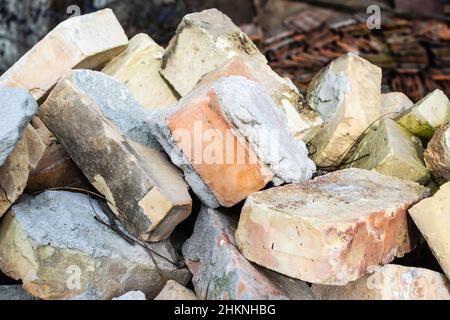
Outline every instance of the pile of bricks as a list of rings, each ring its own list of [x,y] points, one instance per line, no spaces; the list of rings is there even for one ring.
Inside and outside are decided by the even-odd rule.
[[[144,33],[128,39],[113,12],[107,9],[63,21],[0,77],[0,271],[14,281],[21,281],[22,286],[0,283],[0,299],[166,300],[171,299],[449,299],[450,253],[449,221],[450,165],[450,101],[441,89],[435,89],[414,104],[403,92],[382,93],[383,70],[350,48],[376,43],[352,37],[352,45],[333,34],[332,41],[312,42],[297,31],[264,41],[273,62],[274,70],[252,40],[223,13],[215,9],[185,15],[169,45],[164,49]],[[329,64],[311,78],[303,96],[292,80],[276,73],[290,63],[301,64],[311,72],[323,64]],[[423,236],[440,266],[437,270],[397,264],[394,259],[413,255],[424,243]],[[315,57],[309,48],[330,54],[325,61]],[[421,63],[424,56],[419,55],[402,63]],[[328,48],[338,45],[340,52]]]
[[[305,91],[312,78],[317,72],[334,59],[347,52],[353,52],[357,54],[383,69],[383,92],[398,91],[403,92],[414,101],[420,100],[426,93],[435,89],[441,89],[448,95],[450,91],[450,77],[448,76],[450,68],[450,30],[445,23],[435,21],[405,20],[397,18],[383,17],[382,28],[369,30],[367,26],[367,15],[347,15],[320,9],[310,8],[303,11],[299,14],[287,18],[284,22],[284,30],[274,35],[264,36],[262,32],[252,32],[253,38],[266,55],[272,68],[281,75],[290,77],[299,88]]]

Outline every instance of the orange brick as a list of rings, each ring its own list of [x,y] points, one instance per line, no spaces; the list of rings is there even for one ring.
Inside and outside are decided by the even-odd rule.
[[[155,136],[174,162],[184,171],[185,178],[199,198],[207,207],[214,208],[221,206],[230,207],[245,199],[249,195],[260,190],[271,180],[276,186],[285,183],[300,182],[311,178],[316,166],[308,157],[308,152],[303,142],[295,140],[289,131],[284,114],[278,109],[264,87],[256,81],[247,64],[239,57],[235,57],[216,70],[205,75],[192,91],[181,99],[174,107],[152,113],[148,120]]]
[[[268,168],[256,159],[256,163],[249,161],[257,158],[253,151],[241,136],[234,126],[224,115],[214,89],[209,87],[203,87],[199,89],[198,94],[189,99],[182,108],[167,118],[167,124],[173,135],[177,144],[182,150],[196,171],[222,206],[229,207],[243,200],[250,194],[260,190],[271,180],[272,175]],[[223,154],[217,155],[212,159],[206,159],[204,155],[207,148],[215,150],[223,150]],[[193,140],[183,139],[177,139],[176,133],[179,129],[189,133]],[[217,132],[211,141],[206,141],[207,132]],[[198,143],[201,148],[196,148]],[[227,144],[227,135],[229,138]]]
[[[242,76],[250,80],[257,81],[248,67],[243,60],[239,56],[235,56],[224,64],[224,65],[219,68],[204,75],[200,81],[198,85],[213,84],[214,82],[222,77],[233,76]]]

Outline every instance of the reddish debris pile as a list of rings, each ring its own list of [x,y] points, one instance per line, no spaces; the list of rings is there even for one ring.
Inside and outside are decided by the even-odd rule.
[[[285,29],[274,35],[264,37],[258,28],[245,27],[243,31],[250,32],[254,40],[264,52],[274,70],[280,74],[291,78],[298,87],[305,90],[314,75],[322,68],[336,58],[348,52],[354,52],[383,69],[383,92],[396,91],[403,92],[416,102],[427,93],[435,89],[442,89],[446,94],[450,94],[450,30],[445,23],[434,21],[417,21],[398,19],[384,19],[381,29],[368,30],[366,23],[367,16],[351,16],[310,9],[302,12],[284,20]]]

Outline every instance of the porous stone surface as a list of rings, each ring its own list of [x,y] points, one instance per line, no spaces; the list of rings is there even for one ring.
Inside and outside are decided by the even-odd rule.
[[[139,143],[147,146],[153,149],[159,149],[160,147],[155,137],[151,134],[151,129],[145,121],[147,114],[145,110],[123,84],[111,77],[100,72],[87,70],[73,70],[64,79],[74,85],[79,90],[80,94],[87,96],[97,104],[106,118],[117,126],[123,135]]]
[[[450,279],[450,202],[450,182],[443,185],[433,197],[425,199],[408,210],[415,223],[421,232],[442,268],[449,279]]]
[[[314,77],[308,88],[307,99],[311,107],[320,114],[324,122],[322,130],[312,139],[311,143],[314,147],[313,159],[318,166],[335,166],[341,163],[356,140],[373,124],[380,118],[381,82],[382,73],[380,68],[352,53],[348,53],[336,59]]]
[[[67,19],[50,32],[0,77],[0,83],[9,87],[20,87],[29,91],[36,100],[42,98],[57,82],[63,74],[74,68],[96,69],[101,67],[113,57],[123,50],[128,43],[128,39],[115,15],[111,9],[105,9],[96,12]]]
[[[310,178],[315,170],[315,165],[308,157],[308,153],[304,143],[293,138],[283,124],[283,114],[273,105],[272,101],[259,84],[240,76],[230,76],[221,78],[214,82],[208,80],[179,101],[175,107],[153,115],[150,120],[153,132],[174,162],[184,170],[186,179],[203,203],[213,208],[219,205],[230,207],[243,200],[250,194],[261,189],[271,180],[277,185],[287,182],[299,182]]]
[[[29,123],[31,119],[37,111],[38,106],[36,102],[33,98],[30,93],[22,89],[16,88],[8,88],[0,85],[0,166],[3,165],[6,159],[13,150],[20,139],[25,128]]]
[[[262,87],[254,82],[238,76],[233,76],[220,79],[215,83],[214,88],[226,115],[255,151],[259,159],[270,168],[274,175],[273,181],[276,185],[299,182],[310,179],[315,169],[315,165],[308,157],[308,152],[303,141],[294,140],[284,125],[285,115],[274,106]]]
[[[415,247],[416,232],[408,219],[407,210],[411,206],[429,195],[428,189],[416,183],[387,176],[366,170],[353,168],[334,172],[300,184],[292,184],[259,192],[248,197],[242,210],[236,236],[238,247],[247,259],[274,271],[305,281],[319,284],[342,285],[361,277],[378,265],[388,263],[396,257],[401,257]]]
[[[220,67],[232,58],[237,56],[241,58],[254,75],[257,80],[273,99],[276,106],[280,108],[286,115],[287,126],[295,138],[307,140],[316,133],[322,122],[316,112],[310,108],[296,87],[290,82],[280,77],[268,66],[266,58],[257,48],[248,36],[244,33],[225,15],[216,9],[209,9],[201,12],[186,15],[178,27],[176,34],[169,44],[165,52],[161,68],[161,73],[181,96],[187,95],[196,85],[203,75]]]
[[[104,74],[85,71],[72,71],[68,76],[61,79],[40,108],[39,115],[48,128],[52,131],[92,185],[106,198],[112,210],[132,233],[146,241],[160,241],[168,238],[177,224],[189,216],[192,206],[192,200],[188,192],[188,188],[179,171],[160,150],[152,148],[148,138],[150,134],[143,121],[142,108],[135,104],[125,88],[118,82]],[[108,94],[100,89],[106,90],[109,85],[120,92]]]
[[[381,125],[376,129],[368,133],[362,140],[350,160],[350,167],[372,170],[383,174],[417,182],[426,186],[430,178],[430,172],[425,166],[423,159],[424,150],[420,139],[414,136],[391,119],[386,119],[381,121]]]
[[[177,282],[172,280],[169,280],[166,284],[162,290],[154,300],[198,300],[195,294],[190,290],[183,286]]]
[[[144,108],[149,109],[167,107],[175,104],[178,100],[177,95],[171,88],[159,72],[161,65],[163,55],[165,50],[155,42],[147,34],[139,34],[130,39],[128,48],[111,60],[101,71],[111,76],[123,83]]]
[[[284,276],[273,273],[268,274],[260,268],[252,264],[244,258],[237,248],[234,237],[237,223],[229,214],[215,210],[203,207],[197,219],[192,237],[186,241],[182,250],[187,266],[193,275],[192,279],[197,296],[201,299],[238,300],[248,299],[253,300],[278,299],[313,299],[310,289],[306,283],[296,280],[294,285],[290,285],[289,281]]]
[[[381,115],[384,119],[389,118],[391,119],[396,118],[412,107],[414,104],[404,93],[400,92],[391,92],[389,93],[381,94],[381,106],[380,104],[381,111]]]
[[[424,158],[427,168],[431,170],[432,174],[435,179],[439,184],[443,184],[450,181],[450,124],[440,127],[435,133],[432,138],[429,142],[426,150],[424,154]]]
[[[135,301],[142,300],[146,300],[146,297],[144,293],[140,291],[130,291],[119,297],[111,299],[114,300],[130,300]]]
[[[185,284],[189,277],[187,270],[170,262],[178,259],[170,243],[166,241],[151,245],[151,249],[158,254],[153,253],[151,258],[149,251],[136,244],[132,245],[108,227],[96,220],[96,215],[103,221],[109,221],[100,204],[86,195],[61,191],[48,191],[35,197],[26,197],[19,203],[13,206],[0,225],[0,268],[5,274],[14,279],[23,281],[24,288],[34,296],[44,299],[111,299],[132,290],[140,290],[150,299],[158,294],[168,279],[173,279]]]
[[[323,300],[450,300],[450,283],[441,273],[421,268],[407,267],[391,264],[377,268],[375,272],[345,286],[335,286],[313,285],[312,289],[317,298]]]
[[[25,189],[30,172],[37,166],[45,150],[45,146],[34,128],[29,124],[24,130],[20,139],[14,149],[0,168],[0,218],[4,215],[10,207],[19,197]]]
[[[450,102],[447,96],[439,89],[437,89],[423,98],[407,111],[397,120],[399,124],[415,135],[419,137],[427,140],[431,139],[436,129],[450,121]]]

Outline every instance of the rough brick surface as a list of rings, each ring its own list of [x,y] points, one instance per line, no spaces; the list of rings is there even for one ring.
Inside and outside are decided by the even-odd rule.
[[[411,251],[414,246],[416,234],[408,220],[407,209],[428,195],[428,189],[416,183],[403,180],[360,169],[347,169],[319,177],[312,181],[275,188],[253,194],[247,200],[242,210],[236,237],[239,248],[247,259],[273,270],[304,281],[321,284],[343,285],[359,278],[379,264],[387,263]]]
[[[176,35],[169,44],[164,56],[161,68],[161,73],[182,96],[187,95],[196,85],[203,75],[216,69],[224,64],[230,59],[237,56],[242,59],[260,84],[264,87],[276,104],[286,115],[286,123],[295,138],[308,140],[312,135],[316,133],[322,122],[319,116],[306,103],[296,87],[290,82],[277,75],[268,65],[265,57],[257,48],[248,36],[244,33],[225,15],[216,9],[210,9],[200,12],[186,15],[178,27]]]
[[[168,237],[179,222],[183,221],[191,212],[192,201],[188,192],[188,187],[178,170],[159,149],[151,149],[154,142],[150,133],[143,120],[144,111],[139,105],[135,105],[132,95],[115,80],[103,74],[86,71],[74,71],[58,83],[40,109],[40,115],[43,121],[56,136],[73,160],[96,189],[108,199],[111,208],[124,223],[130,232],[144,240],[159,241]],[[112,89],[111,96],[104,91],[93,93],[94,88],[107,88]]]
[[[427,168],[431,170],[432,174],[435,179],[439,184],[443,184],[450,181],[450,124],[441,127],[437,130],[428,144],[424,156],[425,161]]]
[[[208,79],[217,78],[210,75],[204,85],[199,86],[183,99],[173,108],[154,115],[149,119],[155,134],[174,162],[182,168],[188,182],[203,202],[210,207],[224,206],[229,207],[243,200],[250,194],[261,189],[271,180],[277,185],[286,182],[298,182],[310,178],[315,170],[315,165],[308,157],[308,153],[304,143],[293,138],[283,124],[283,115],[273,104],[270,98],[258,84],[241,76],[223,77],[214,82]]]
[[[450,284],[443,274],[426,269],[409,267],[405,267],[397,265],[390,264],[379,268],[375,272],[345,286],[333,286],[313,285],[313,291],[318,298],[324,300],[450,300]]]
[[[312,80],[308,88],[308,102],[321,116],[325,124],[321,131],[315,136],[311,142],[314,146],[315,151],[313,160],[320,166],[331,166],[340,164],[349,149],[362,133],[380,117],[381,81],[382,74],[380,68],[361,58],[351,52],[336,59]]]
[[[450,202],[450,182],[443,185],[439,190],[432,198],[428,198],[423,200],[411,208],[410,208],[409,212],[415,223],[427,241],[427,242],[448,278],[450,279]]]
[[[383,174],[417,182],[426,185],[430,179],[430,172],[425,166],[423,159],[424,150],[420,139],[414,136],[391,119],[382,120],[378,128],[371,131],[364,137],[358,145],[357,149],[349,161],[351,162],[350,167],[372,170]]]
[[[149,109],[165,107],[173,105],[178,101],[177,94],[172,90],[167,82],[162,77],[159,72],[164,52],[164,49],[157,44],[147,34],[138,34],[130,40],[128,47],[121,53],[109,62],[102,71],[107,74],[124,83],[136,99],[141,103],[144,108]]]
[[[57,82],[63,74],[74,68],[80,68],[93,69],[101,67],[114,56],[125,48],[128,43],[128,39],[111,9],[105,9],[97,12],[76,17],[64,21],[48,34],[0,77],[0,83],[10,87],[20,87],[30,91],[36,100],[44,96]]]
[[[248,299],[252,300],[259,299],[311,299],[312,295],[307,284],[297,280],[293,285],[287,280],[279,279],[286,277],[273,273],[267,274],[260,268],[253,265],[245,259],[236,247],[234,236],[237,222],[225,213],[203,207],[197,220],[193,235],[183,246],[183,254],[187,265],[193,275],[192,279],[197,296],[201,299],[220,299],[229,300]]]
[[[393,119],[399,117],[403,113],[415,104],[403,93],[399,92],[392,92],[386,93],[381,95],[381,108],[380,112],[383,119],[389,118]]]
[[[29,123],[31,119],[37,111],[38,107],[37,103],[29,93],[23,89],[0,86],[0,166],[3,165],[6,159],[13,150],[20,139],[25,128]]]
[[[30,173],[27,183],[26,191],[30,193],[41,192],[52,188],[69,187],[89,189],[89,183],[83,174],[81,170],[77,167],[63,147],[38,117],[33,117],[32,124],[40,138],[45,145],[46,149],[41,159],[35,168]]]
[[[162,290],[154,300],[198,300],[195,294],[190,290],[183,286],[177,282],[172,280],[169,280],[166,284]]]
[[[450,102],[447,96],[440,90],[438,89],[430,93],[405,112],[397,121],[401,125],[415,135],[419,137],[427,140],[431,139],[436,129],[450,121]]]
[[[163,287],[167,279],[174,279],[184,284],[190,278],[186,268],[179,268],[174,264],[178,259],[172,246],[168,241],[152,244],[150,248],[167,259],[154,254],[152,258],[147,250],[138,245],[131,245],[111,229],[95,219],[96,216],[103,221],[109,221],[101,206],[97,201],[82,194],[58,191],[48,191],[35,197],[28,197],[14,206],[4,218],[0,226],[0,269],[11,278],[23,280],[24,288],[33,295],[42,299],[111,299],[132,290],[140,290],[150,298],[156,296]]]
[[[25,189],[30,172],[32,170],[37,166],[45,150],[45,146],[32,126],[28,125],[23,132],[22,136],[12,152],[8,157],[5,162],[0,168],[0,217],[3,216],[10,207],[19,197]]]

